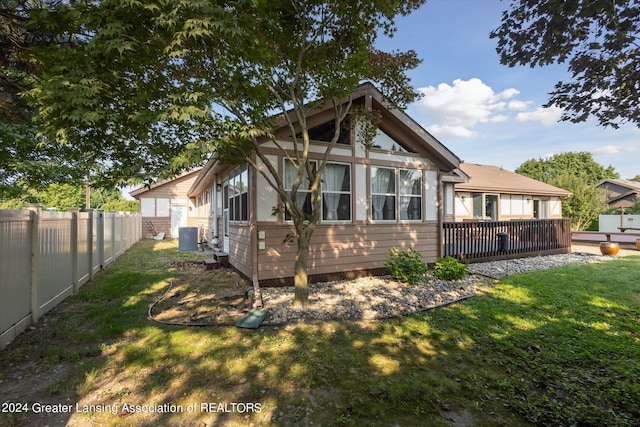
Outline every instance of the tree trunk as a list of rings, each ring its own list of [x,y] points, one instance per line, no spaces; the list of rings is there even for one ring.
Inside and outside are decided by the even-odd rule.
[[[302,235],[298,237],[298,247],[295,261],[294,274],[294,284],[295,288],[293,305],[297,307],[305,307],[309,305],[309,294],[307,268],[307,262],[309,251],[309,238],[302,233]]]

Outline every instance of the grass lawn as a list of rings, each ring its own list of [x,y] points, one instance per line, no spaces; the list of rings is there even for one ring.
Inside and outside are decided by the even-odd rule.
[[[177,242],[142,241],[85,286],[0,353],[0,425],[173,425],[256,425],[288,426],[292,425],[509,426],[544,425],[640,425],[640,257],[633,256],[597,264],[566,267],[511,276],[471,298],[448,307],[388,321],[363,324],[331,322],[249,330],[227,327],[192,328],[160,325],[147,319],[147,307],[162,295],[171,281],[187,281],[189,270],[174,261],[193,259],[198,254],[177,252]],[[201,272],[197,280],[214,280],[210,272]]]

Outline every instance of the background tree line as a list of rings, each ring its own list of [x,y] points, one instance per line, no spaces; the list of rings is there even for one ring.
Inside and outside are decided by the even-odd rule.
[[[563,201],[563,217],[572,219],[572,228],[576,230],[586,230],[598,219],[598,215],[607,212],[606,206],[601,191],[594,186],[603,179],[620,179],[619,175],[612,166],[605,167],[596,162],[590,152],[568,152],[554,155],[548,158],[531,159],[520,165],[515,172],[569,191],[573,194]],[[627,213],[640,212],[640,205],[637,201],[635,208],[626,210]],[[640,175],[633,178],[640,183]]]

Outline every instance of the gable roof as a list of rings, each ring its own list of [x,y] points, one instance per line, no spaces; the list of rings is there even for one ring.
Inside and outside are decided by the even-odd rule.
[[[603,187],[607,184],[612,184],[628,191],[621,192],[621,193],[606,200],[607,205],[611,207],[617,207],[622,206],[618,203],[630,202],[632,205],[640,193],[640,182],[631,181],[616,179],[604,179],[598,182],[595,186],[597,188]]]
[[[596,184],[596,188],[608,183],[614,184],[628,189],[631,192],[640,192],[640,182],[623,180],[619,179],[614,179],[608,178],[600,181]]]
[[[455,184],[455,189],[473,192],[488,192],[532,195],[539,195],[565,197],[571,196],[571,192],[519,174],[501,168],[496,166],[475,164],[471,163],[462,163],[459,168],[470,177],[467,183]]]
[[[340,102],[346,104],[351,101],[355,104],[360,103],[377,111],[382,115],[379,126],[393,137],[405,141],[420,154],[429,158],[443,173],[452,175],[452,179],[465,180],[466,176],[460,173],[459,167],[461,160],[451,151],[422,127],[405,112],[392,106],[384,99],[384,95],[371,83],[367,82],[360,85]],[[198,176],[188,193],[191,196],[200,192],[216,173],[220,165],[216,155],[214,154]],[[310,128],[334,119],[332,102],[328,101],[307,113],[307,124]],[[286,115],[288,115],[295,128],[297,122],[293,111],[273,116],[280,131],[276,131],[275,135],[284,135],[284,132],[290,132]]]
[[[380,128],[386,131],[392,137],[398,137],[394,133],[399,131],[409,135],[417,137],[415,141],[419,146],[417,151],[428,153],[431,160],[435,162],[440,168],[448,172],[452,172],[459,167],[461,160],[449,149],[421,126],[411,117],[404,111],[393,107],[385,100],[383,94],[372,84],[368,82],[360,85],[351,95],[353,99],[364,98],[366,106],[369,100],[373,109],[381,113]]]

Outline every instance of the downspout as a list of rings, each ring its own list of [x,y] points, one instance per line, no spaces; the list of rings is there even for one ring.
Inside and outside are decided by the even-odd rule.
[[[263,308],[263,303],[260,289],[258,272],[259,262],[257,219],[257,172],[254,168],[250,168],[251,183],[249,190],[251,195],[249,211],[250,235],[252,282],[254,290],[254,308]]]
[[[213,221],[211,225],[212,239],[216,238],[219,239],[218,220],[218,203],[221,190],[222,190],[221,185],[219,182],[219,178],[218,174],[214,174],[213,186],[214,190],[212,200],[212,212]]]
[[[443,254],[444,237],[443,236],[443,222],[444,218],[443,209],[444,200],[443,199],[444,195],[442,177],[442,172],[438,170],[437,187],[437,195],[438,229],[438,258],[442,258]]]

